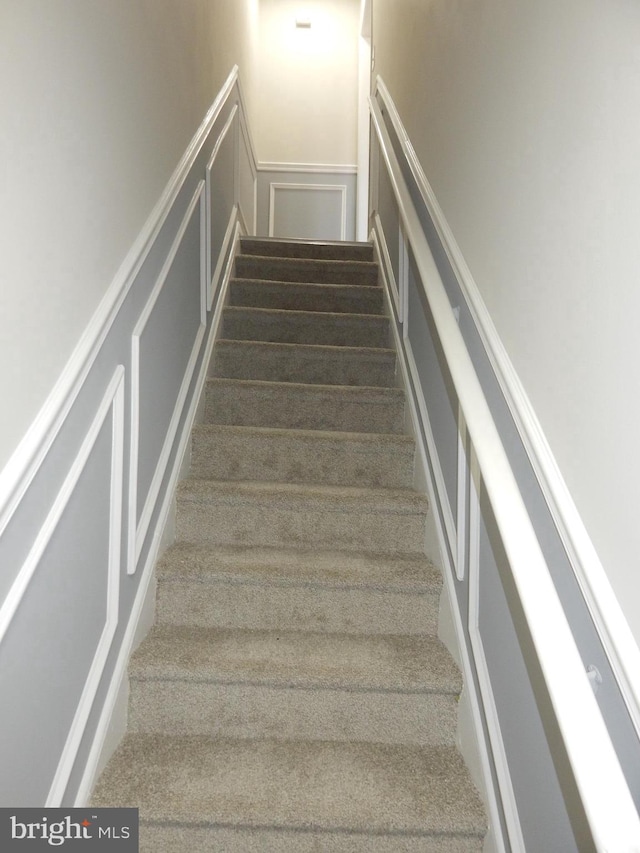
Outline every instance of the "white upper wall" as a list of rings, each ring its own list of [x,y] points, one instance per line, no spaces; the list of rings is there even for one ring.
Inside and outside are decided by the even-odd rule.
[[[0,0],[0,389],[0,471],[46,399],[220,87],[236,61],[250,72],[250,43],[245,31],[257,28],[257,0],[59,0]]]
[[[487,0],[452,4],[449,0],[374,0],[374,41],[377,53],[376,70],[387,83],[425,170],[488,307],[503,342],[531,400],[564,477],[637,638],[640,640],[640,452],[639,336],[640,296],[640,5],[623,0],[602,3],[597,0]]]
[[[256,107],[253,113],[258,159],[263,162],[337,164],[355,164],[357,140],[358,46],[360,0],[260,0],[260,23],[256,86]],[[296,29],[296,19],[300,17],[308,17],[312,24],[311,29]]]

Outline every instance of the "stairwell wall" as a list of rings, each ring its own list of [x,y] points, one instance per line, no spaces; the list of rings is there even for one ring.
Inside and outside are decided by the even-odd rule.
[[[631,390],[637,384],[638,340],[635,327],[640,304],[637,274],[640,264],[640,246],[634,230],[640,195],[640,170],[636,147],[640,124],[635,104],[640,76],[640,12],[634,4],[543,0],[535,4],[491,0],[483,4],[374,0],[376,67],[388,86],[425,171],[547,437],[555,457],[637,640],[640,636],[640,575],[635,570],[640,534],[635,518],[640,499],[640,460],[633,437],[640,431],[640,404]]]
[[[377,72],[384,78],[423,168],[465,261],[543,428],[559,467],[552,475],[559,485],[564,477],[619,601],[609,611],[621,616],[621,606],[638,639],[637,578],[629,569],[636,547],[628,509],[611,525],[619,500],[637,501],[637,464],[625,436],[639,415],[628,394],[636,352],[630,321],[619,316],[620,304],[633,316],[638,306],[631,284],[638,248],[627,227],[638,193],[627,194],[626,180],[637,187],[636,159],[624,140],[638,133],[628,107],[635,89],[637,14],[626,6],[600,7],[505,4],[388,3],[378,0],[373,4]],[[405,332],[422,378],[430,368],[438,381],[423,381],[441,480],[437,488],[445,545],[455,578],[454,587],[479,681],[489,685],[490,699],[510,776],[516,832],[524,835],[527,850],[588,846],[565,775],[567,763],[550,743],[555,743],[520,620],[490,507],[481,501],[481,531],[474,558],[480,570],[475,579],[459,525],[467,510],[459,500],[460,447],[457,434],[457,404],[428,316],[421,306],[421,285],[411,256],[404,256],[396,211],[382,170],[374,206],[394,263],[394,277],[405,280],[410,302]],[[558,529],[536,472],[535,454],[527,454],[488,357],[444,253],[426,216],[424,221],[440,271],[508,451],[586,667],[595,660],[604,680],[596,696],[634,797],[638,803],[637,738],[625,697],[601,645],[608,628],[588,611],[574,575],[576,540],[588,555],[588,537],[577,519],[574,542]],[[626,466],[607,467],[619,452],[625,454]],[[629,661],[637,657],[637,647],[628,634]],[[612,408],[607,414],[597,407],[605,399]],[[585,433],[575,427],[588,420]]]
[[[225,265],[238,225],[255,228],[255,162],[237,76],[226,63],[250,53],[256,3],[192,2],[69,2],[62,5],[28,1],[3,4],[0,33],[2,186],[0,283],[3,416],[0,425],[0,682],[0,803],[4,805],[69,805],[86,795],[109,717],[108,707],[123,669],[195,411],[212,338]]]

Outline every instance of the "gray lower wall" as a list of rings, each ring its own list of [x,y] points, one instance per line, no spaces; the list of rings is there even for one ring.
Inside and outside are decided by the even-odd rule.
[[[128,278],[109,294],[111,307],[98,324],[93,323],[89,354],[78,360],[73,381],[58,392],[57,418],[43,429],[34,458],[25,458],[13,498],[0,516],[0,806],[73,805],[90,779],[97,743],[103,735],[122,674],[127,648],[149,578],[207,366],[224,257],[232,251],[233,226],[243,205],[247,211],[242,220],[253,228],[255,167],[249,169],[252,153],[241,149],[241,105],[237,84],[231,77],[217,116],[177,171],[164,205],[159,205],[145,232],[151,235],[130,261]]]
[[[475,692],[483,721],[482,735],[488,746],[493,780],[505,830],[505,786],[497,784],[507,771],[526,853],[547,853],[552,850],[585,851],[594,849],[523,618],[491,508],[479,482],[478,550],[473,564],[469,558],[469,546],[476,531],[470,522],[471,482],[467,453],[459,457],[458,403],[411,250],[398,241],[399,211],[375,137],[372,154],[372,217],[379,242],[390,258],[389,279],[404,275],[408,296],[408,319],[397,327],[409,362],[413,362],[413,393],[424,400],[428,418],[419,426],[436,490],[432,500],[443,532],[441,547],[445,572],[449,573],[471,666],[469,687]],[[604,679],[597,693],[598,702],[636,804],[640,806],[640,744],[613,672],[528,455],[459,284],[390,121],[385,124],[441,276],[484,391],[586,667],[595,664]],[[458,492],[461,471],[465,490],[462,513],[459,509]],[[459,541],[465,544],[462,557],[456,552]],[[503,747],[507,762],[499,756]]]
[[[263,164],[258,169],[258,189],[257,234],[264,236],[326,240],[355,240],[356,201],[356,170],[337,169],[331,172],[331,167],[298,166],[283,164]]]

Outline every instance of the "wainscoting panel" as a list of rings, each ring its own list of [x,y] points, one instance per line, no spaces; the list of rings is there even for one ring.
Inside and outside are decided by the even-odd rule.
[[[0,611],[0,683],[2,687],[2,724],[0,728],[0,803],[16,805],[50,804],[62,798],[118,622],[118,594],[120,570],[123,464],[124,396],[124,369],[118,367],[59,492]],[[64,748],[58,753],[50,745],[58,743]]]
[[[248,126],[243,114],[241,112],[239,122],[238,158],[237,199],[241,221],[245,232],[255,233],[256,229],[257,205],[257,169],[252,154],[251,138]]]
[[[211,309],[219,282],[225,237],[229,226],[229,219],[235,219],[233,209],[235,204],[236,182],[236,164],[237,148],[236,141],[238,106],[234,105],[216,142],[206,170],[206,190],[207,208],[209,212],[207,234],[207,310]]]
[[[355,167],[344,167],[289,164],[260,164],[258,174],[258,233],[267,236],[329,240],[355,240],[355,218],[356,180]]]
[[[129,547],[129,573],[134,572],[155,503],[170,449],[172,445],[205,330],[202,320],[202,306],[206,284],[204,278],[204,249],[201,238],[205,208],[204,181],[200,181],[158,281],[134,331],[132,343],[132,374],[130,506],[132,514],[131,536],[135,528],[135,545]],[[141,449],[140,435],[146,437]]]
[[[105,296],[47,402],[0,477],[0,806],[65,806],[86,804],[102,756],[115,746],[108,734],[153,573],[206,377],[235,239],[243,229],[237,212],[242,184],[245,206],[254,211],[255,160],[247,130],[240,150],[240,117],[245,124],[238,72],[234,67],[112,282],[105,282]],[[220,269],[221,286],[207,293],[214,270]]]

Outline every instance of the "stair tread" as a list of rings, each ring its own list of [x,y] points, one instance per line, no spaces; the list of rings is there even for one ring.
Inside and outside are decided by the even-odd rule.
[[[342,320],[355,319],[362,322],[369,322],[373,324],[388,324],[389,320],[386,315],[348,312],[309,311],[289,309],[267,308],[256,306],[242,306],[226,305],[224,311],[232,313],[248,312],[270,316],[280,315],[285,319],[289,319],[293,316],[299,315],[307,318],[313,323],[325,320],[331,322]]]
[[[299,343],[281,343],[265,341],[218,339],[214,349],[213,377],[254,379],[269,381],[291,381],[313,384],[382,387],[396,387],[396,355],[394,350],[368,347],[346,347]]]
[[[253,583],[287,585],[308,585],[343,589],[356,588],[380,589],[411,594],[438,593],[442,586],[442,578],[438,569],[423,555],[389,554],[311,549],[292,549],[231,545],[214,547],[177,542],[168,549],[160,560],[157,571],[159,582],[178,581]]]
[[[178,498],[189,498],[193,500],[213,500],[223,502],[234,502],[234,500],[252,499],[268,501],[271,505],[278,503],[285,506],[295,505],[298,501],[308,501],[327,506],[337,501],[348,504],[356,504],[363,510],[394,512],[398,514],[405,513],[426,512],[428,508],[428,499],[421,493],[409,488],[385,488],[295,483],[274,483],[262,481],[218,481],[193,478],[187,478],[180,483],[177,490]],[[344,508],[340,507],[335,510],[341,513]]]
[[[381,360],[396,360],[396,351],[390,348],[355,346],[341,346],[317,344],[297,343],[228,339],[221,337],[216,340],[215,347],[231,347],[264,348],[264,350],[281,351],[292,355],[312,353],[322,356],[343,355],[366,356]]]
[[[316,241],[261,237],[244,237],[240,239],[241,254],[258,255],[272,257],[310,257],[318,259],[340,255],[339,259],[373,261],[373,247],[371,242],[327,241]]]
[[[132,658],[130,671],[133,678],[208,681],[261,685],[370,691],[459,694],[461,687],[459,671],[442,643],[436,637],[409,635],[365,635],[211,628],[160,625],[154,628]]]
[[[282,281],[275,279],[234,277],[229,283],[229,305],[234,306],[277,308],[281,310],[300,310],[305,311],[384,315],[384,295],[382,289],[377,285],[342,283],[327,283],[308,281]]]
[[[152,734],[127,734],[100,780],[91,802],[96,807],[138,805],[141,821],[206,825],[251,826],[379,833],[403,832],[465,836],[485,834],[486,825],[482,806],[456,748],[444,746],[423,747],[351,742],[218,739],[195,735],[170,737]]]
[[[296,342],[342,346],[364,345],[370,347],[389,348],[390,319],[382,314],[372,314],[290,310],[254,307],[249,308],[227,305],[223,311],[223,334],[227,339],[250,340],[265,340],[281,342]]]
[[[274,482],[318,483],[369,486],[410,486],[413,482],[413,465],[415,454],[415,443],[409,436],[387,433],[357,433],[277,427],[203,423],[193,428],[192,439],[191,477],[238,481],[259,480]]]
[[[349,283],[355,284],[369,282],[378,287],[378,266],[374,261],[324,258],[299,258],[238,254],[235,261],[235,275],[240,278],[266,278],[270,280],[311,282],[332,284]]]
[[[404,416],[405,398],[403,390],[392,387],[356,385],[328,385],[313,383],[215,377],[208,379],[204,418],[206,422],[215,423],[348,432],[392,433],[399,434],[404,433],[405,415]]]
[[[230,286],[241,284],[253,285],[267,289],[270,285],[274,285],[285,290],[309,290],[309,291],[346,293],[360,291],[367,293],[376,294],[382,293],[380,285],[327,282],[301,281],[293,281],[264,278],[233,276],[230,280]]]
[[[309,443],[326,443],[330,444],[355,443],[365,445],[376,445],[382,443],[389,446],[402,447],[413,447],[415,443],[413,438],[405,434],[387,433],[366,433],[342,431],[334,431],[245,425],[201,423],[194,426],[194,433],[213,434],[238,433],[257,437],[275,435],[293,439],[298,438],[303,439]]]
[[[324,266],[337,268],[350,267],[356,269],[360,268],[364,269],[377,270],[377,265],[375,261],[344,258],[322,258],[292,257],[272,255],[241,254],[235,258],[242,262],[249,261],[251,265],[268,266],[272,264],[281,264],[294,267],[298,266],[301,268],[317,266]]]
[[[211,377],[206,381],[210,387],[217,385],[238,386],[246,388],[253,387],[264,391],[285,389],[297,393],[309,393],[315,395],[323,395],[342,396],[347,398],[367,400],[374,400],[378,399],[404,402],[405,396],[402,389],[376,386],[326,385],[316,383],[310,383],[249,379],[242,379],[219,377]]]

